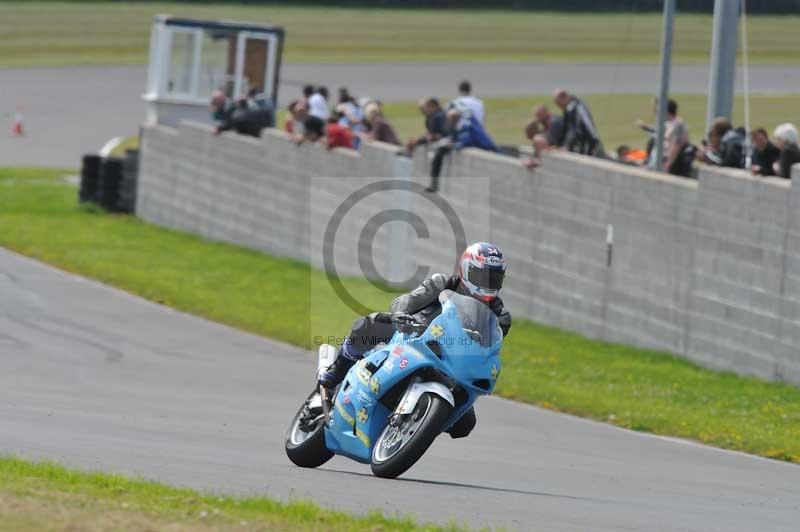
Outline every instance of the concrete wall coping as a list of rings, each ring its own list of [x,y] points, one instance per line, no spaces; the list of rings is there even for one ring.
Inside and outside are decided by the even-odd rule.
[[[543,159],[565,160],[575,162],[588,167],[592,167],[625,175],[649,180],[653,180],[688,188],[697,188],[697,181],[693,179],[670,175],[644,168],[623,164],[615,161],[573,153],[561,150],[552,150],[543,153]]]

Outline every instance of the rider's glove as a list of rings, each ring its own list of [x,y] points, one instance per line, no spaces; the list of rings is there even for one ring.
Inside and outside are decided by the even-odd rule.
[[[415,331],[419,324],[415,318],[410,314],[403,312],[397,312],[392,315],[392,322],[395,328],[405,334],[409,334]]]

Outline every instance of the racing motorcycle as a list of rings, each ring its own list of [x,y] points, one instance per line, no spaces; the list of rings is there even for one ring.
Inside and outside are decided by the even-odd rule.
[[[491,394],[501,369],[499,354],[503,337],[497,317],[491,309],[474,298],[446,290],[438,296],[443,310],[428,326],[411,321],[402,324],[389,342],[375,347],[350,369],[342,383],[330,393],[322,386],[315,387],[292,420],[285,439],[285,450],[290,460],[298,466],[312,468],[320,466],[337,454],[371,465],[373,475],[393,479],[409,469],[422,457],[437,436],[448,429],[472,406],[479,396]],[[317,378],[330,367],[339,352],[334,346],[323,344],[319,350]]]

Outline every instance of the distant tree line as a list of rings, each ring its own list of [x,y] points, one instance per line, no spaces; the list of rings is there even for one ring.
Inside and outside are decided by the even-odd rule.
[[[202,4],[229,4],[312,6],[411,8],[451,9],[455,8],[472,9],[508,9],[531,10],[600,12],[657,12],[663,8],[663,0],[296,0],[292,1],[284,0],[168,0],[166,1]],[[746,0],[748,14],[789,14],[800,15],[800,0]],[[677,0],[677,10],[685,12],[713,12],[714,0]],[[110,3],[109,0],[77,0],[77,2],[99,2]],[[146,3],[151,0],[133,0]],[[165,0],[152,0],[161,2]]]

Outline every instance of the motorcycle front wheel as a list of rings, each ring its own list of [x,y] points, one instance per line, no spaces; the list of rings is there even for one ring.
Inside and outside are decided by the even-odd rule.
[[[420,398],[413,412],[391,421],[384,429],[374,446],[371,459],[371,468],[374,475],[384,478],[394,478],[405,472],[420,459],[443,429],[452,411],[451,405],[437,395],[430,393],[424,393]]]
[[[334,453],[326,447],[324,433],[324,419],[319,392],[314,391],[303,404],[291,422],[285,438],[285,450],[288,457],[295,465],[308,468],[315,468],[325,463],[333,457]]]

